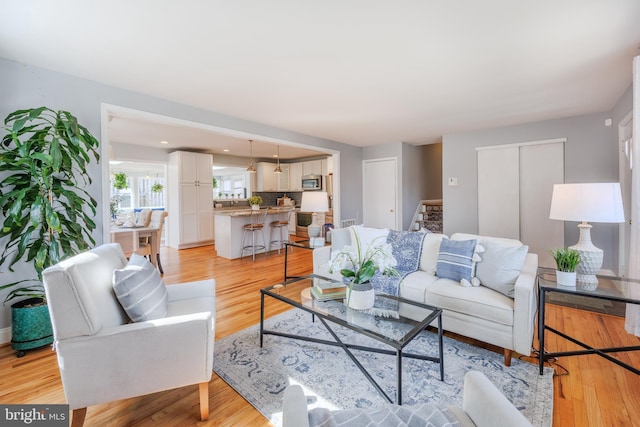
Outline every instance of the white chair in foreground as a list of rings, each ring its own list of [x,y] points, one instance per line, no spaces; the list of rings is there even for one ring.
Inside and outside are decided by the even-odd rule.
[[[208,384],[212,374],[214,337],[215,295],[215,280],[210,280],[165,286],[161,281],[158,271],[144,258],[133,256],[129,265],[119,244],[109,243],[72,257],[43,271],[43,279],[55,337],[55,346],[66,400],[73,412],[72,426],[82,426],[89,406],[199,383],[200,419],[207,420],[209,411]],[[151,292],[146,291],[146,295],[158,293],[158,302],[147,310],[140,300],[121,304],[114,290],[113,282],[136,285],[128,281],[140,280],[139,274],[144,274],[147,283],[155,281]],[[125,297],[136,298],[135,291],[124,290]],[[116,286],[118,294],[123,298],[123,289]],[[131,314],[138,308],[141,314]],[[126,313],[122,305],[128,306]]]
[[[512,403],[506,398],[484,374],[478,371],[468,371],[464,378],[463,401],[462,407],[434,405],[426,404],[427,408],[421,412],[417,408],[414,414],[411,406],[402,407],[414,422],[422,416],[427,415],[431,416],[428,426],[447,425],[452,425],[448,423],[438,424],[442,419],[437,412],[441,410],[446,413],[463,427],[494,427],[498,426],[521,427],[532,427],[532,425]],[[398,406],[390,404],[383,408],[334,411],[328,411],[321,408],[316,408],[311,411],[319,411],[310,418],[325,426],[378,425],[371,421],[376,418],[383,418],[382,425],[389,425]],[[283,412],[283,427],[310,427],[310,419],[305,396],[302,388],[298,385],[289,385],[284,393]],[[361,421],[366,419],[366,423],[356,424],[356,420]]]

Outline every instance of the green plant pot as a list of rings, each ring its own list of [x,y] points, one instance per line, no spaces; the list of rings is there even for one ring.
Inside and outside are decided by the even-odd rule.
[[[12,327],[12,337],[11,341],[13,349],[18,350],[18,357],[24,356],[24,350],[32,349],[51,344],[53,341],[53,332],[48,308],[42,298],[30,298],[11,305]]]

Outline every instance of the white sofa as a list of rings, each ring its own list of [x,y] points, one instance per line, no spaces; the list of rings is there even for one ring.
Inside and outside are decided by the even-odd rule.
[[[462,408],[451,406],[442,409],[447,412],[463,427],[493,427],[498,426],[521,427],[531,427],[532,425],[504,395],[497,389],[485,375],[477,371],[471,371],[466,374],[464,379],[463,400]],[[309,427],[310,423],[306,399],[302,388],[298,385],[289,385],[285,391],[283,405],[283,427]],[[360,410],[347,410],[348,416],[341,416],[334,411],[328,413],[324,411],[311,418],[323,420],[323,426],[340,425],[355,425],[353,420],[365,418],[370,421],[372,417],[367,417],[367,409]],[[390,425],[390,420],[393,416],[386,413],[381,425]],[[428,410],[421,413],[433,413],[441,407],[427,406]],[[410,414],[415,413],[410,406],[405,408]],[[390,405],[389,411],[393,413],[394,405]],[[380,411],[386,408],[379,408],[372,411]],[[427,425],[436,427],[435,423]],[[342,424],[335,420],[342,420]]]
[[[511,285],[512,297],[485,285],[466,287],[457,282],[436,275],[440,243],[447,235],[426,233],[420,257],[418,270],[407,275],[400,284],[399,295],[404,298],[436,306],[443,309],[442,321],[444,330],[492,344],[504,349],[504,364],[510,366],[513,350],[528,357],[531,352],[536,311],[536,276],[538,264],[537,254],[525,253],[528,248],[522,248],[524,259],[520,272],[514,278],[515,284]],[[499,259],[494,256],[499,250],[514,251],[523,244],[516,240],[458,233],[451,236],[450,240],[459,241],[475,239],[480,244],[491,249],[480,255],[482,259],[475,268],[480,269],[480,262],[487,262],[481,267],[485,271],[491,266],[495,266],[495,270],[501,270]],[[339,272],[329,272],[329,263],[332,253],[351,243],[354,226],[348,228],[332,230],[332,245],[314,249],[313,260],[314,273],[340,280]],[[375,229],[359,228],[369,233]]]

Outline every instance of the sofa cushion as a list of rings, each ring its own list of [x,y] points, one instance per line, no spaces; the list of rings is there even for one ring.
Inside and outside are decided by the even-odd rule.
[[[514,239],[497,237],[476,235],[472,234],[464,233],[455,233],[451,236],[451,240],[455,240],[457,241],[464,240],[468,240],[475,239],[479,244],[483,245],[488,242],[492,242],[501,244],[507,246],[520,246],[523,244],[518,240]]]
[[[437,263],[440,244],[443,238],[447,238],[447,236],[443,234],[427,233],[424,238],[420,261],[419,269],[432,275],[436,274]]]
[[[439,279],[426,289],[425,302],[443,309],[465,314],[497,323],[513,327],[514,305],[514,300],[489,288],[483,286],[473,287],[463,287],[448,279]]]
[[[438,277],[450,279],[458,282],[463,279],[471,282],[472,277],[474,277],[474,272],[475,264],[474,257],[476,246],[476,240],[456,241],[443,238],[440,243],[440,247],[437,260],[436,273]]]
[[[344,247],[351,245],[351,232],[350,228],[342,228],[340,229],[335,229],[331,230],[331,251],[333,256],[334,251],[338,251]]]
[[[129,262],[124,269],[117,269],[113,271],[113,288],[117,298],[125,311],[132,321],[138,322],[166,317],[167,311],[167,290],[156,268],[145,258],[134,253],[131,257]]]
[[[508,246],[498,243],[488,241],[484,243],[485,251],[481,256],[481,260],[476,267],[476,274],[482,285],[486,286],[512,298],[514,297],[514,285],[522,269],[528,250],[528,246]]]
[[[356,247],[356,239],[355,234],[357,234],[363,252],[366,252],[367,248],[375,241],[375,243],[380,244],[385,243],[390,230],[387,228],[370,228],[358,225],[349,227],[350,232],[351,246]]]

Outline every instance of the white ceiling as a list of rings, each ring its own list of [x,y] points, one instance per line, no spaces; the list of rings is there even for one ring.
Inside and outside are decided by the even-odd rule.
[[[427,1],[423,0],[330,0],[318,1],[302,0],[170,1],[0,0],[0,53],[3,57],[271,126],[359,146],[401,142],[423,144],[438,141],[444,134],[610,110],[631,83],[632,58],[640,53],[640,0],[542,0],[538,1],[486,0]],[[193,136],[182,134],[183,141]]]

